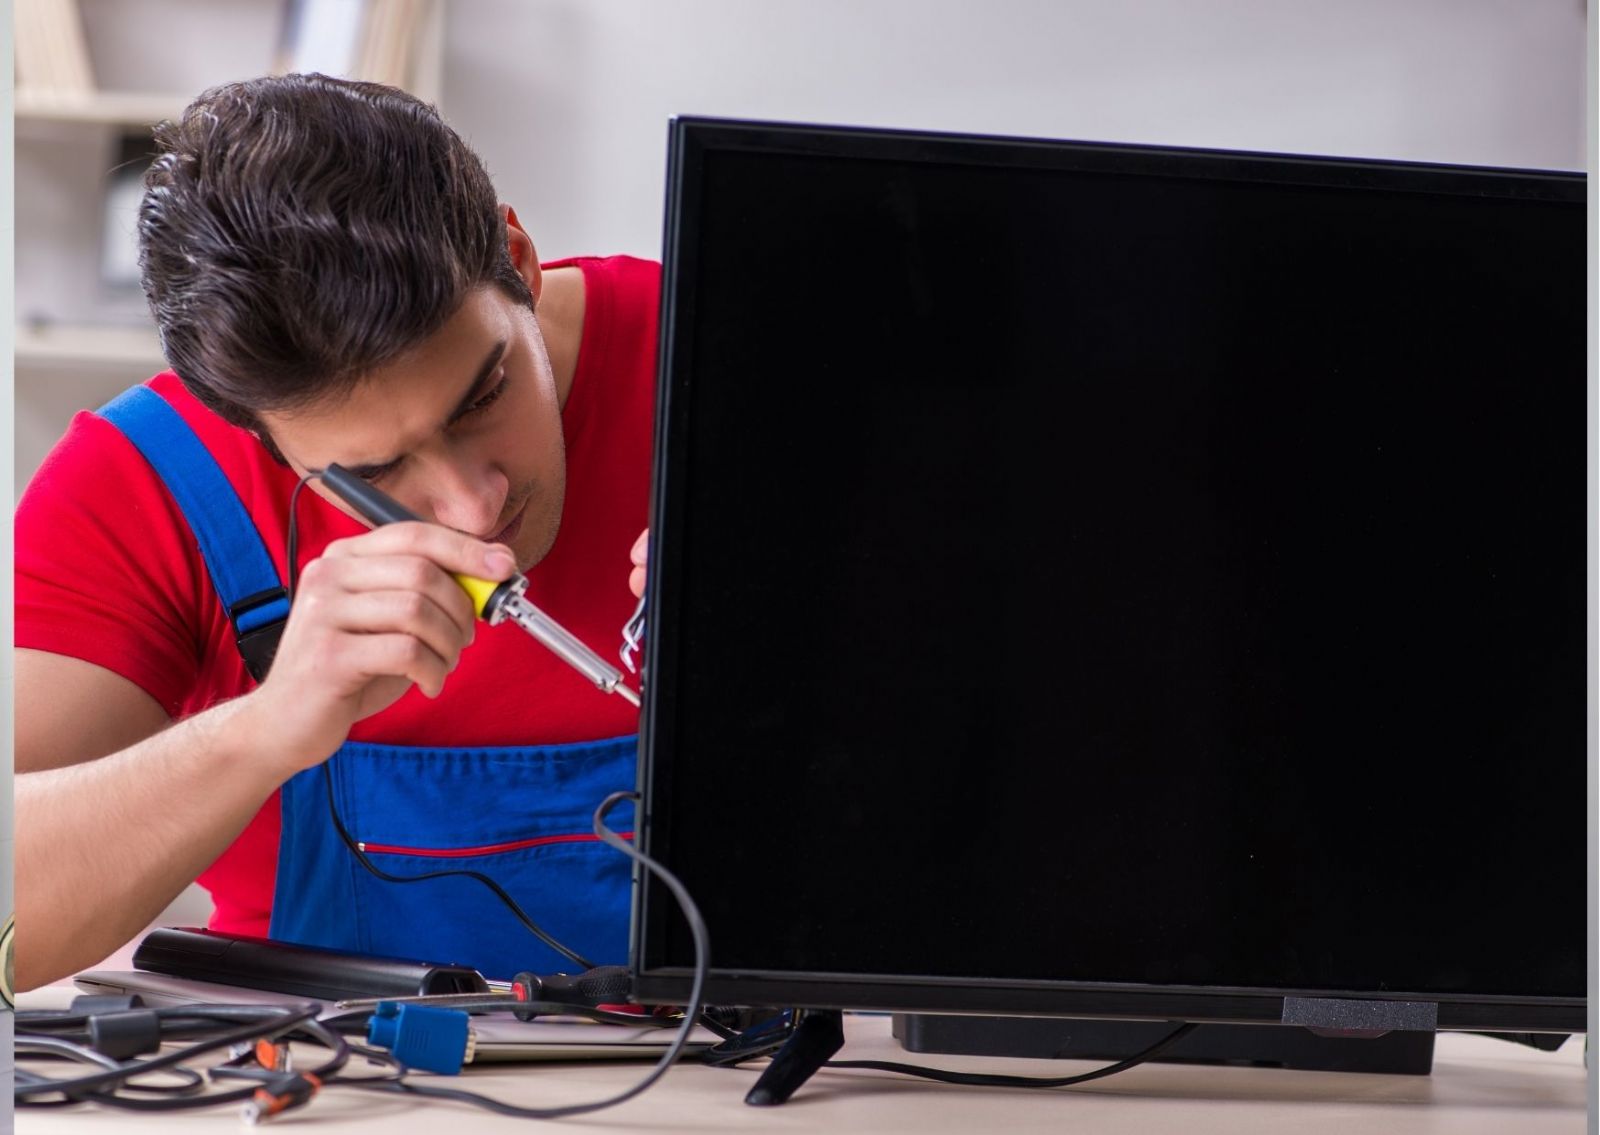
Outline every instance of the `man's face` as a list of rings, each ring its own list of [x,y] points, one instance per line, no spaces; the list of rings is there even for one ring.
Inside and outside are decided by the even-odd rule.
[[[275,444],[298,473],[336,463],[358,474],[421,517],[512,548],[523,571],[540,561],[552,547],[559,525],[565,485],[564,447],[557,390],[542,336],[533,312],[490,285],[473,290],[455,315],[424,343],[367,376],[344,397],[288,413],[264,413],[259,416]],[[352,510],[317,484],[319,493],[353,516]]]

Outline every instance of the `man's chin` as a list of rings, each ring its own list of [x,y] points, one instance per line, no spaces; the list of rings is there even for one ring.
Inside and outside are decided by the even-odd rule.
[[[559,530],[560,516],[544,518],[532,515],[531,510],[524,517],[516,538],[508,543],[517,561],[520,572],[527,573],[547,556],[553,547]]]

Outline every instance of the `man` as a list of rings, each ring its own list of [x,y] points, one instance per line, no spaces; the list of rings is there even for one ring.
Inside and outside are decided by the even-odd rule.
[[[451,572],[496,579],[528,572],[531,599],[599,652],[611,653],[643,580],[659,268],[627,257],[542,265],[514,212],[498,204],[481,162],[429,107],[390,87],[290,75],[215,88],[162,128],[139,219],[143,281],[172,370],[96,415],[81,414],[30,485],[16,513],[17,983],[26,989],[92,964],[135,935],[196,877],[217,901],[213,927],[375,953],[464,962],[495,976],[573,965],[540,943],[481,881],[456,875],[408,884],[395,879],[471,869],[496,881],[554,938],[587,961],[623,960],[629,865],[592,836],[589,815],[607,793],[632,787],[637,710],[602,693],[513,626],[481,627]],[[315,482],[289,517],[297,479],[337,461],[431,522],[369,529]],[[278,580],[295,591],[269,671],[251,655],[281,609]],[[257,556],[270,586],[258,595],[229,594],[231,571]]]

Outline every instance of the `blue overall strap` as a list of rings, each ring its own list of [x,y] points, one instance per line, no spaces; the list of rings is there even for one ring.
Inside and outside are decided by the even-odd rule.
[[[126,390],[96,412],[124,433],[157,472],[182,511],[200,547],[210,578],[234,629],[236,641],[251,673],[258,681],[264,677],[289,610],[289,600],[256,527],[234,489],[214,459],[179,413],[153,389],[143,385]]]

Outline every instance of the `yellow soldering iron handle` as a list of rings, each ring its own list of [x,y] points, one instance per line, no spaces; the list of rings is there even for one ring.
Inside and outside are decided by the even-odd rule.
[[[453,573],[453,577],[472,601],[475,615],[481,619],[488,619],[492,613],[491,600],[504,583],[465,575]]]
[[[508,580],[497,581],[491,580],[480,580],[474,575],[458,575],[451,573],[472,602],[472,613],[482,620],[493,622],[494,618],[507,593],[520,591],[517,585],[522,576],[513,576]]]

